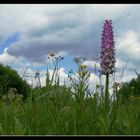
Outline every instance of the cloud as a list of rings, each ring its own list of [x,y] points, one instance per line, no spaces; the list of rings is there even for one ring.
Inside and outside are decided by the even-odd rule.
[[[122,36],[118,38],[116,48],[117,50],[118,48],[117,55],[119,55],[119,59],[120,58],[124,60],[128,60],[128,55],[129,57],[129,59],[133,61],[139,61],[140,59],[140,49],[139,45],[140,47],[140,42],[138,40],[138,36],[136,32],[132,30],[130,30],[126,32],[121,35]]]
[[[5,32],[5,34],[9,34],[9,32],[13,32],[13,30],[20,32],[21,36],[20,40],[9,48],[8,49],[8,53],[17,57],[21,56],[29,59],[34,62],[43,61],[48,53],[52,51],[65,51],[71,54],[76,55],[81,55],[95,58],[96,56],[95,52],[97,51],[100,45],[100,36],[102,27],[102,23],[105,18],[110,18],[116,20],[122,13],[119,11],[126,11],[131,5],[105,5],[101,4],[93,5],[86,4],[84,5],[80,4],[78,5],[12,5],[6,5],[0,6],[1,10],[0,10],[2,19],[1,26],[5,26],[8,28],[3,28],[3,32]],[[8,17],[8,11],[10,11],[11,17]],[[6,23],[11,23],[9,27]]]
[[[4,48],[8,48],[10,46],[14,43],[18,41],[20,38],[20,34],[17,32],[13,34],[9,36],[7,36],[9,37],[5,39],[1,42],[0,43],[0,52],[4,52],[3,51]]]
[[[139,68],[140,54],[139,56],[140,52],[140,40],[138,38],[139,36],[137,32],[133,30],[129,30],[125,32],[120,35],[121,36],[117,38],[116,43],[116,59],[117,57],[116,67],[118,71],[122,71],[122,70],[125,66],[127,64],[126,71],[131,71],[128,73],[132,72],[135,77],[134,71],[136,70],[139,74],[140,73]],[[128,62],[128,64],[126,63]]]
[[[0,63],[1,63],[6,66],[7,66],[7,65],[11,67],[20,73],[20,74],[23,73],[26,68],[27,67],[28,67],[34,70],[40,69],[40,67],[45,66],[40,63],[35,62],[31,62],[27,59],[23,57],[16,58],[18,57],[14,56],[11,55],[7,52],[8,48],[5,48],[2,54],[0,54]]]
[[[128,59],[130,60],[127,66],[126,72],[128,75],[123,79],[131,79],[127,77],[135,76],[133,68],[138,71],[140,56],[140,45],[139,34],[140,30],[139,25],[140,21],[139,10],[140,5],[135,5],[126,4],[122,5],[118,4],[90,4],[64,5],[51,4],[47,5],[42,4],[34,5],[30,4],[28,5],[8,4],[0,5],[0,16],[1,20],[0,25],[2,27],[0,33],[0,40],[2,44],[7,38],[15,33],[19,33],[20,37],[17,41],[9,46],[0,56],[0,61],[5,64],[9,64],[19,71],[21,66],[21,69],[23,69],[27,66],[34,71],[40,69],[39,67],[43,67],[43,65],[48,63],[47,60],[47,54],[51,52],[58,52],[58,55],[68,55],[72,57],[82,55],[80,56],[85,56],[89,59],[85,63],[89,68],[92,73],[90,82],[92,86],[94,82],[93,80],[98,81],[94,71],[95,63],[97,64],[97,68],[99,68],[98,61],[101,43],[101,36],[103,23],[104,19],[112,19],[113,23],[114,37],[116,44],[116,66],[118,74],[121,73],[121,70],[125,65]],[[66,78],[67,74],[65,69],[61,69],[62,79]],[[44,80],[42,77],[42,84]]]
[[[120,36],[117,37],[115,41],[117,43],[115,44],[116,50],[116,66],[115,64],[116,70],[116,81],[119,81],[121,75],[124,70],[123,78],[122,76],[121,81],[126,82],[126,81],[130,81],[132,78],[136,78],[135,69],[139,74],[140,72],[139,68],[140,54],[140,44],[139,35],[136,31],[131,29],[121,33]],[[84,62],[89,68],[89,70],[95,73],[94,71],[95,69],[95,63],[98,70],[99,69],[100,69],[99,61],[92,60],[88,60]]]
[[[89,83],[89,87],[91,90],[95,89],[96,85],[100,83],[99,81],[99,77],[93,73],[90,74]]]
[[[95,60],[97,61],[91,60],[87,60],[82,63],[85,65],[86,65],[88,70],[97,75],[99,74],[100,66],[99,61]]]
[[[0,62],[5,65],[7,65],[15,62],[16,64],[16,60],[17,61],[15,56],[12,56],[7,53],[7,49],[9,48],[5,48],[3,53],[1,54],[0,55]]]

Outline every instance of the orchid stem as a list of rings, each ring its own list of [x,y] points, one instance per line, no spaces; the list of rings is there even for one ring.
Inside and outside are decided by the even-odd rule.
[[[107,72],[106,76],[106,80],[105,91],[105,103],[108,107],[109,103],[109,74]]]

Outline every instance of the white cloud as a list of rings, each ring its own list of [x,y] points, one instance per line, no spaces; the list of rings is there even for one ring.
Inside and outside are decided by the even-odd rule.
[[[95,71],[96,68],[96,73],[100,68],[100,63],[96,61],[92,60],[87,60],[82,63],[87,66],[90,70]]]
[[[9,48],[5,48],[3,53],[1,54],[0,55],[0,63],[4,64],[5,65],[11,64],[12,63],[16,63],[17,61],[16,57],[12,56],[7,53],[7,49]]]
[[[99,84],[99,77],[96,75],[92,73],[90,74],[89,83],[89,88],[93,90],[94,88],[95,90],[96,85]]]
[[[95,61],[87,60],[86,61],[85,60],[83,64],[89,67],[94,68],[96,67],[94,66],[99,64]]]
[[[43,57],[47,53],[48,53],[52,50],[59,51],[63,50],[77,55],[80,54],[84,54],[88,56],[91,50],[90,51],[93,42],[97,42],[98,35],[96,30],[98,29],[105,18],[110,18],[114,20],[118,18],[123,13],[120,11],[127,11],[128,8],[133,7],[132,5],[118,5],[114,4],[110,5],[98,4],[81,4],[73,5],[75,4],[69,5],[68,4],[62,5],[41,4],[35,5],[30,4],[28,5],[19,5],[17,4],[13,5],[9,5],[0,5],[0,13],[1,21],[0,26],[3,27],[0,32],[0,36],[4,35],[5,37],[10,35],[14,32],[17,31],[21,33],[21,38],[18,43],[16,43],[8,49],[9,54],[16,56],[22,56],[26,57],[30,59],[34,62],[38,61],[36,60],[42,61]],[[84,48],[88,46],[88,49]],[[97,31],[100,32],[100,30]],[[9,15],[10,12],[10,17]]]
[[[118,58],[116,58],[116,64],[115,65],[116,69],[122,69],[126,64],[126,62],[122,60],[121,60]]]
[[[135,72],[136,71],[131,71],[127,69],[123,72],[123,73],[122,75],[122,71],[120,71],[115,73],[115,82],[120,82],[118,83],[123,82],[128,82],[134,78],[137,78],[137,76]]]
[[[138,38],[138,33],[136,31],[132,30],[129,30],[121,34],[121,36],[117,38],[116,43],[116,66],[117,70],[116,75],[116,80],[120,79],[122,71],[124,71],[123,78],[122,76],[121,81],[125,82],[129,81],[133,78],[136,78],[135,70],[139,73],[140,73],[139,69],[140,53],[140,42]],[[126,65],[126,69],[125,67]],[[117,78],[118,76],[119,78]]]
[[[121,35],[122,36],[118,38],[116,48],[118,53],[116,54],[120,57],[125,60],[129,59],[130,60],[135,61],[139,61],[140,59],[140,42],[138,40],[138,36],[136,32],[132,30],[130,30],[128,31]]]

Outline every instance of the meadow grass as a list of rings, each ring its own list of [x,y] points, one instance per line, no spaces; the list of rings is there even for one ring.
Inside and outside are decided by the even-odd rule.
[[[104,95],[99,96],[101,90],[97,90],[93,97],[84,98],[83,94],[85,94],[88,90],[88,86],[87,81],[89,77],[89,73],[85,71],[87,66],[81,65],[80,60],[76,61],[78,65],[78,71],[77,75],[78,79],[72,78],[70,75],[71,82],[70,86],[65,85],[61,87],[59,81],[59,76],[57,72],[59,68],[55,64],[55,67],[53,75],[53,79],[49,78],[49,71],[47,71],[46,85],[43,89],[39,86],[36,88],[31,90],[29,95],[26,100],[20,100],[21,96],[17,96],[17,94],[9,94],[8,96],[4,96],[6,99],[1,98],[0,103],[0,135],[139,135],[140,131],[140,104],[139,100],[129,100],[126,102],[120,102],[120,97],[109,101],[109,108],[106,107],[104,100]],[[119,94],[118,92],[114,94]]]
[[[68,97],[58,92],[57,93],[60,97],[53,99],[46,97],[33,103],[28,100],[24,103],[19,105],[13,103],[9,104],[5,104],[4,102],[0,101],[0,134],[3,135],[138,135],[140,131],[140,108],[139,110],[140,102],[138,101],[130,101],[127,105],[123,104],[119,105],[113,102],[111,102],[109,111],[108,112],[103,104],[98,105],[94,98],[85,99],[82,104],[82,107],[79,108],[78,104],[72,98],[66,99]],[[70,101],[68,103],[65,99]]]

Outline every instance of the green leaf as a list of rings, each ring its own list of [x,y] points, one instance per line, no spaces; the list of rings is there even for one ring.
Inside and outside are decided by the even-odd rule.
[[[0,134],[3,135],[4,133],[4,131],[2,125],[0,123]]]
[[[139,135],[140,131],[140,116],[138,116],[134,123],[133,130],[134,128],[134,134],[138,135],[137,134]]]
[[[97,125],[98,123],[99,128],[102,132],[102,134],[108,134],[108,127],[107,120],[105,118],[101,117],[99,117],[98,120]]]
[[[116,128],[118,127],[114,128],[117,130],[119,136],[120,135],[127,135],[127,132],[120,128]]]
[[[18,118],[15,117],[15,134],[18,135],[24,135],[26,130],[26,128],[23,128],[23,127],[21,123]]]

